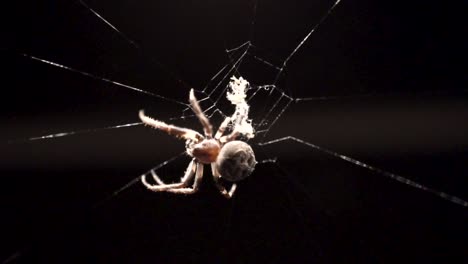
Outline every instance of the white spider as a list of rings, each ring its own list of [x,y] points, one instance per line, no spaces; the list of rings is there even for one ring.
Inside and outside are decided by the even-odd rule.
[[[227,198],[231,198],[236,190],[236,182],[248,177],[253,171],[256,164],[254,153],[251,147],[243,141],[235,140],[239,135],[243,133],[234,127],[232,132],[228,135],[223,135],[226,129],[231,121],[236,121],[229,117],[224,120],[213,138],[212,133],[212,125],[201,109],[192,89],[190,90],[189,101],[192,109],[202,125],[204,130],[204,136],[193,130],[172,125],[151,118],[145,115],[143,110],[139,111],[139,116],[143,123],[156,129],[161,130],[169,134],[186,140],[186,151],[192,158],[184,175],[179,183],[166,184],[158,177],[154,171],[151,171],[152,176],[157,184],[151,184],[147,182],[145,174],[141,178],[142,182],[147,189],[157,192],[162,191],[176,193],[191,194],[197,191],[203,175],[203,168],[205,164],[211,164],[212,174],[215,184],[221,193]],[[229,191],[220,182],[220,178],[233,183]],[[242,120],[247,118],[246,114],[238,118]],[[189,187],[190,182],[194,177],[193,185]]]

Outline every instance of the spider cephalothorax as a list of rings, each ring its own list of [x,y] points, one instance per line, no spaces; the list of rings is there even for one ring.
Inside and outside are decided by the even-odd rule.
[[[204,138],[201,142],[195,144],[191,143],[187,144],[187,153],[191,156],[195,158],[201,163],[205,164],[209,164],[215,162],[219,154],[221,147],[220,142],[219,144],[218,140],[212,138],[208,139]]]
[[[248,177],[253,172],[256,162],[253,150],[247,143],[235,139],[240,135],[239,131],[234,127],[229,135],[224,135],[225,130],[232,121],[230,117],[226,117],[220,126],[214,137],[211,124],[201,109],[192,89],[190,92],[189,101],[192,109],[202,125],[204,130],[204,136],[196,131],[171,125],[151,118],[145,115],[142,109],[139,114],[139,116],[143,123],[157,129],[164,131],[169,134],[186,140],[186,153],[193,158],[189,164],[184,176],[179,183],[166,184],[152,171],[153,178],[157,184],[151,184],[147,182],[145,175],[142,176],[142,183],[150,190],[189,194],[197,191],[203,175],[203,166],[206,164],[211,164],[213,178],[217,187],[225,197],[230,198],[236,190],[236,182]],[[221,184],[220,179],[223,179],[227,181],[234,182],[229,191]],[[191,180],[193,180],[193,186],[189,187]],[[247,117],[240,117],[242,121]]]

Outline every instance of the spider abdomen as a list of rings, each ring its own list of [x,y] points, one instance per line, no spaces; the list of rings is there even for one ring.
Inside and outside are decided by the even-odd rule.
[[[251,147],[246,143],[242,141],[232,141],[227,143],[222,147],[220,152],[216,161],[216,167],[222,178],[228,181],[235,182],[239,181],[247,177],[252,173],[257,162],[256,161],[254,153]]]

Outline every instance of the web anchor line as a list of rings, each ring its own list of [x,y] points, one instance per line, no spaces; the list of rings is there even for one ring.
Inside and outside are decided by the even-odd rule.
[[[138,51],[141,56],[147,58],[144,53],[140,45],[135,41],[129,37],[125,33],[120,30],[108,20],[106,19],[94,9],[82,0],[80,0],[77,2],[89,11],[89,12],[97,18],[104,24],[113,31],[117,33],[121,38]],[[187,88],[189,88],[192,86],[181,80],[179,76],[172,71],[168,70],[165,65],[158,61],[153,58],[150,58],[149,61],[155,64],[162,70],[171,76],[176,82],[180,83]]]
[[[26,54],[22,54],[23,56],[36,61],[62,69],[79,74],[83,75],[90,78],[108,83],[121,87],[131,90],[137,91],[137,92],[168,101],[174,103],[181,105],[188,106],[188,104],[154,93],[145,90],[129,85],[125,84],[103,77],[97,76],[87,72],[83,71],[61,64],[44,59],[34,56]]]
[[[322,16],[318,23],[317,22],[303,39],[288,56],[283,62],[277,75],[275,79],[274,83],[275,85],[278,80],[279,76],[281,75],[284,70],[284,69],[289,61],[296,53],[305,43],[309,38],[317,29],[330,15],[338,5],[341,1],[342,0],[336,0],[332,6],[330,7],[325,15]]]
[[[458,197],[435,189],[421,184],[397,174],[378,168],[355,159],[350,157],[319,146],[295,137],[291,136],[287,136],[279,138],[257,144],[260,146],[264,146],[285,141],[294,141],[304,145],[308,146],[317,150],[321,152],[335,157],[355,165],[375,172],[396,181],[412,187],[418,189],[422,190],[437,196],[443,199],[464,207],[468,207],[468,202]]]
[[[101,131],[116,129],[130,127],[138,126],[144,124],[141,122],[136,122],[134,123],[130,123],[119,125],[110,126],[106,127],[98,128],[85,129],[66,132],[62,132],[51,134],[41,136],[31,137],[24,139],[11,140],[6,142],[6,144],[10,144],[24,142],[34,141],[41,140],[52,139],[80,134],[91,133]]]
[[[131,45],[135,48],[140,50],[140,46],[134,41],[127,36],[115,26],[107,20],[96,11],[87,4],[82,0],[79,0],[79,3],[84,7],[87,9],[95,16],[105,24],[118,34],[124,39]]]

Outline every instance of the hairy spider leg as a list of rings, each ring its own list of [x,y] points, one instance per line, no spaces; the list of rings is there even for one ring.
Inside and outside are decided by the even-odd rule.
[[[199,178],[198,174],[199,168],[198,163],[194,160],[196,159],[192,159],[188,166],[184,176],[182,177],[180,182],[179,183],[169,184],[164,184],[155,173],[152,172],[153,177],[155,180],[159,185],[153,185],[147,182],[146,178],[146,174],[145,174],[141,176],[141,180],[145,187],[150,190],[156,192],[162,191],[166,191],[170,192],[173,189],[184,188],[182,187],[188,186],[190,179],[191,181],[196,173]]]
[[[224,136],[223,135],[220,139],[220,143],[221,141],[223,144],[228,142],[233,141],[236,139],[239,134],[239,132],[235,130],[233,131],[228,135]]]
[[[223,196],[224,196],[229,199],[233,197],[235,190],[236,192],[237,184],[235,183],[233,183],[229,191],[224,187],[220,181],[221,176],[217,170],[216,167],[215,163],[212,163],[211,166],[213,179],[215,183],[216,186]]]
[[[189,101],[193,111],[198,118],[203,127],[204,132],[205,136],[208,140],[212,138],[212,126],[208,119],[203,112],[194,94],[194,90],[192,88],[190,91],[189,97]]]
[[[196,192],[197,192],[203,177],[203,173],[204,165],[198,162],[195,162],[197,168],[196,169],[195,179],[193,184],[191,188],[190,187],[186,188],[176,188],[165,190],[168,192],[182,194],[192,194]]]
[[[140,110],[139,113],[139,117],[144,124],[165,132],[170,135],[174,136],[178,138],[187,139],[191,140],[195,142],[199,142],[203,140],[205,138],[199,133],[191,129],[179,127],[157,120],[154,119],[145,115],[144,110]]]
[[[231,118],[230,117],[226,117],[225,119],[220,126],[214,138],[217,140],[219,140],[221,138],[225,131],[228,125],[231,120]]]
[[[232,120],[230,117],[226,117],[222,124],[220,126],[216,134],[215,135],[215,139],[219,140],[222,144],[235,140],[239,134],[239,132],[234,129],[229,135],[223,136],[224,133],[228,125]]]
[[[186,172],[182,178],[181,179],[180,183],[178,183],[181,186],[174,186],[178,184],[173,184],[173,187],[171,188],[175,188],[184,187],[181,183],[186,181],[187,170],[191,169],[193,170],[192,173],[195,173],[195,164],[193,164],[195,161],[195,159],[192,159],[187,168]],[[159,177],[154,170],[151,170],[150,172],[155,182],[160,185],[169,185],[159,178]]]
[[[156,183],[160,185],[164,185],[167,184],[163,182],[159,177],[154,170],[151,170],[150,172],[153,178],[156,182]]]

